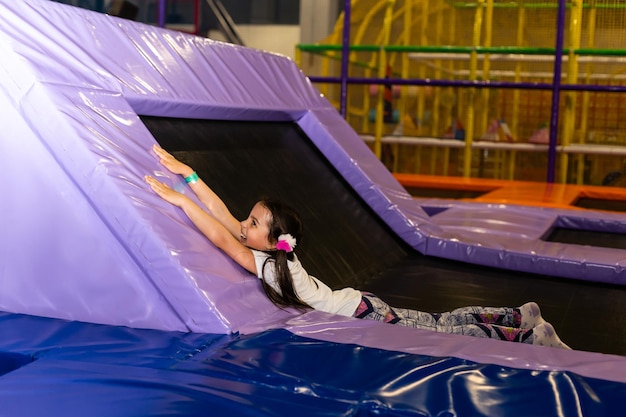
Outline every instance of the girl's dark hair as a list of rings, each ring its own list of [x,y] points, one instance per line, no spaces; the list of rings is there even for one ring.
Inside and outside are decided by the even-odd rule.
[[[269,299],[276,305],[283,307],[293,307],[302,309],[311,307],[298,297],[293,285],[293,279],[288,267],[287,261],[294,261],[294,252],[287,253],[286,251],[278,250],[266,252],[271,256],[265,260],[262,273],[263,277],[261,281],[265,292]],[[271,221],[269,225],[269,234],[268,238],[271,244],[277,243],[278,237],[282,234],[289,234],[296,239],[297,244],[301,243],[302,233],[302,223],[298,214],[295,210],[279,201],[269,198],[263,198],[258,202],[271,213]],[[274,290],[265,280],[265,264],[268,262],[275,262],[276,283],[280,289],[280,293]]]

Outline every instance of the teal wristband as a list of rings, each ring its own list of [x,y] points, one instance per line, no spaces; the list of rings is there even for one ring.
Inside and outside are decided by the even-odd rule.
[[[199,178],[199,177],[195,171],[193,173],[186,177],[185,178],[186,183],[190,184],[194,184],[198,182]]]

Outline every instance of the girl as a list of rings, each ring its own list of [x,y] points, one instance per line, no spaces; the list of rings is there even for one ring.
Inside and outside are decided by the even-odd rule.
[[[267,199],[256,202],[247,219],[240,222],[234,218],[224,203],[198,176],[191,167],[179,161],[156,144],[153,149],[163,166],[173,173],[181,175],[208,211],[203,209],[191,199],[150,176],[145,177],[147,184],[164,200],[182,209],[196,227],[214,244],[244,268],[259,277],[269,299],[278,306],[305,309],[311,308],[335,314],[442,332],[489,338],[569,349],[559,338],[551,325],[543,320],[538,305],[532,301],[517,308],[466,307],[443,313],[430,313],[391,307],[373,294],[350,288],[332,290],[322,282],[305,271],[294,251],[302,235],[302,222],[294,210],[278,201]]]

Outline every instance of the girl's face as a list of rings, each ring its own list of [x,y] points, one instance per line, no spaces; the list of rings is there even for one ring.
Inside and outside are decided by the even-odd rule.
[[[250,248],[263,251],[273,249],[275,245],[269,242],[269,227],[272,220],[272,216],[270,211],[260,203],[256,203],[252,209],[247,219],[241,222],[241,232],[240,239],[241,243]]]

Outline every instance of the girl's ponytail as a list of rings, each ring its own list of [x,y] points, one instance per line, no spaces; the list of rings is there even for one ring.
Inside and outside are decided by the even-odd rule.
[[[263,199],[259,202],[269,210],[272,216],[272,221],[269,228],[269,242],[277,244],[277,250],[268,252],[270,256],[265,261],[263,268],[263,275],[265,272],[265,264],[268,262],[274,262],[275,277],[280,293],[276,291],[266,282],[265,277],[261,280],[264,290],[270,300],[275,304],[282,307],[311,308],[299,298],[294,288],[292,276],[288,266],[288,261],[294,261],[294,254],[293,250],[302,237],[302,223],[297,213],[289,207],[275,200],[269,199]]]

